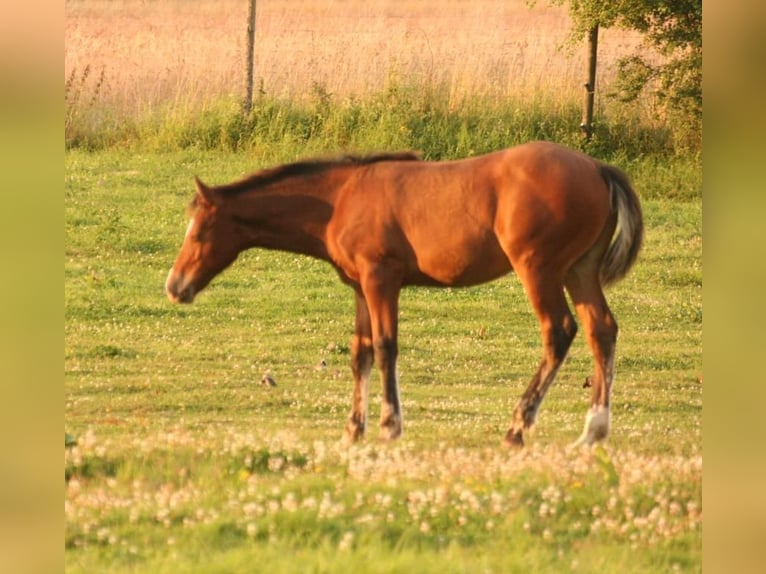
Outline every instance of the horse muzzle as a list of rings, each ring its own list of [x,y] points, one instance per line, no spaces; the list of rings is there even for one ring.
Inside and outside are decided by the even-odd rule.
[[[168,297],[173,303],[192,303],[196,294],[196,291],[193,284],[186,282],[184,276],[176,274],[171,269],[165,284],[165,290]]]

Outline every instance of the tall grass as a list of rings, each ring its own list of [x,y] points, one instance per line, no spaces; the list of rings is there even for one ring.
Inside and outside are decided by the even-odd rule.
[[[68,2],[67,9],[65,140],[67,147],[93,150],[114,147],[155,150],[212,149],[253,152],[269,161],[269,150],[292,148],[299,154],[330,150],[419,149],[427,158],[442,159],[464,156],[533,139],[550,139],[575,146],[583,146],[579,128],[584,54],[561,49],[569,27],[565,10],[550,8],[529,9],[523,1],[482,0],[474,3],[453,2],[439,8],[430,0],[393,6],[385,2],[270,2],[259,5],[256,39],[256,77],[260,80],[252,114],[242,114],[246,2],[198,2],[191,7],[169,0],[139,7],[133,2]],[[655,116],[652,101],[629,107],[608,97],[615,59],[635,48],[637,37],[614,30],[602,33],[596,135],[586,150],[603,157],[692,156],[699,153],[699,141],[684,139]]]
[[[239,99],[220,98],[201,105],[165,106],[145,115],[132,118],[118,118],[96,108],[73,114],[67,128],[67,147],[93,150],[114,147],[151,151],[192,150],[248,151],[268,163],[291,153],[299,155],[337,151],[363,151],[387,149],[415,149],[421,151],[426,159],[449,159],[477,154],[537,139],[551,140],[582,149],[605,159],[622,158],[695,156],[696,150],[679,141],[668,126],[656,125],[622,109],[608,109],[597,124],[592,141],[585,143],[579,130],[580,108],[577,100],[557,100],[550,96],[540,96],[534,101],[511,98],[500,101],[485,96],[465,100],[457,104],[450,102],[448,92],[440,86],[407,83],[389,85],[385,91],[361,97],[338,97],[329,93],[324,86],[315,83],[306,101],[284,100],[261,93],[257,98],[249,115],[243,114]]]

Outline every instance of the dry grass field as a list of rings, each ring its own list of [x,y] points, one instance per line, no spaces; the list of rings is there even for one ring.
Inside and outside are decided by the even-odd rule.
[[[565,45],[570,22],[565,8],[549,7],[543,0],[530,9],[524,0],[477,0],[470,2],[431,0],[396,2],[381,0],[262,0],[257,3],[255,78],[267,95],[294,99],[309,94],[316,85],[334,96],[361,96],[384,89],[392,82],[411,81],[426,82],[447,90],[455,103],[472,94],[492,97],[552,95],[562,99],[580,98],[585,74],[585,46],[569,49]],[[123,112],[142,113],[160,104],[195,105],[226,94],[244,94],[248,0],[153,1],[137,0],[68,0],[66,4],[65,77],[88,84],[102,102]],[[600,39],[598,86],[608,86],[617,58],[635,50],[640,43],[638,35],[618,30],[603,30]]]

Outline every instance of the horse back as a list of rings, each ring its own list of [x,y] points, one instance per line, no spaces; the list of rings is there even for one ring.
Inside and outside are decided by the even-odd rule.
[[[385,260],[400,267],[404,284],[470,285],[492,280],[508,272],[531,253],[547,253],[567,259],[577,258],[595,241],[609,214],[608,191],[598,172],[596,161],[586,155],[554,144],[536,142],[476,157],[448,162],[379,162],[360,169],[348,180],[338,196],[327,239],[330,255],[351,279],[359,275],[359,266]]]

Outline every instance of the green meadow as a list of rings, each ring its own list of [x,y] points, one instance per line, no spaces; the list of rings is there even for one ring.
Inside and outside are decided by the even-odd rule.
[[[567,571],[698,572],[701,566],[702,263],[701,203],[685,159],[636,161],[635,185],[642,194],[647,227],[645,247],[634,272],[607,293],[620,325],[612,434],[605,445],[593,451],[570,451],[565,447],[579,435],[590,392],[582,385],[592,366],[585,340],[579,336],[543,406],[528,449],[518,454],[500,447],[512,408],[536,367],[540,352],[538,325],[514,275],[472,289],[410,289],[402,292],[399,365],[405,424],[404,439],[391,445],[377,441],[374,425],[363,443],[343,449],[338,442],[350,405],[349,345],[353,321],[353,296],[327,264],[293,254],[255,250],[245,253],[190,306],[172,306],[163,293],[163,282],[182,240],[194,174],[216,184],[264,166],[256,151],[184,150],[70,150],[66,154],[65,207],[65,461],[66,567],[70,572],[333,572],[359,567],[381,572]],[[379,386],[371,385],[371,420],[378,416]],[[259,383],[266,372],[277,381],[276,388]]]

